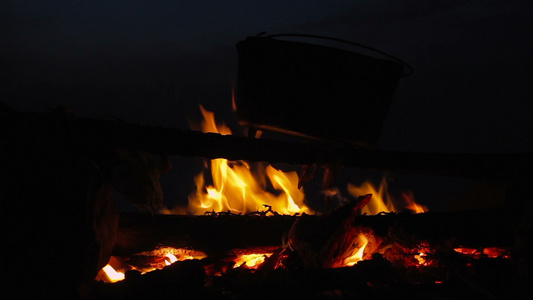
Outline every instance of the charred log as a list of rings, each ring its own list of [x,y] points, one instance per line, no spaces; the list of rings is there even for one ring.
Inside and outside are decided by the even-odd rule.
[[[284,215],[266,217],[256,216],[227,215],[205,216],[167,215],[129,214],[123,214],[120,220],[117,243],[113,255],[126,256],[155,249],[159,244],[177,248],[189,248],[205,252],[209,255],[218,256],[225,254],[230,250],[236,248],[242,249],[257,246],[278,246],[282,244],[283,237],[297,217]]]
[[[130,271],[126,273],[126,280],[112,284],[106,284],[102,282],[93,282],[90,290],[87,299],[96,299],[100,300],[105,299],[123,300],[146,299],[212,299],[213,295],[204,286],[206,275],[203,267],[203,263],[197,260],[179,262],[158,271],[151,272],[141,276],[140,272],[134,271]]]
[[[518,220],[500,209],[488,209],[484,210],[439,212],[429,212],[420,214],[396,213],[383,214],[372,216],[363,216],[355,219],[353,225],[372,228],[377,235],[382,236],[389,235],[407,242],[428,241],[433,244],[441,244],[449,242],[456,246],[475,247],[491,246],[508,247],[513,247],[516,241],[515,231]]]
[[[207,298],[228,299],[269,299],[283,297],[307,297],[312,299],[351,298],[360,297],[374,299],[402,297],[414,299],[443,298],[487,298],[518,297],[520,288],[524,290],[530,277],[522,273],[520,262],[515,253],[517,221],[500,210],[489,210],[412,214],[383,214],[374,216],[358,215],[358,211],[367,198],[361,198],[324,216],[279,216],[269,217],[220,214],[205,216],[170,216],[127,215],[120,224],[118,246],[115,254],[126,255],[153,247],[156,243],[207,250],[209,257],[189,264],[205,268],[207,278],[196,276],[196,282],[189,284],[181,290],[183,274],[172,277],[158,277],[162,282],[154,283],[140,276],[134,277],[135,287],[147,291],[154,289],[157,296],[161,286],[178,286],[177,290],[168,290],[167,295],[183,295],[188,292]],[[279,247],[257,271],[243,267],[232,268],[231,260],[221,259],[227,250],[253,245],[275,245]],[[355,237],[354,233],[372,234],[382,241],[369,250],[369,255],[351,267],[341,267],[330,260],[340,257],[351,239]],[[486,256],[472,257],[453,250],[457,247],[487,248],[494,246],[510,249],[513,258],[490,258]],[[97,291],[103,294],[112,293],[135,299],[136,294],[127,289],[128,278],[118,287],[99,285]],[[431,248],[423,264],[415,258],[425,246]],[[282,248],[279,237],[288,232],[290,248]],[[213,270],[226,270],[217,276]],[[132,241],[124,233],[134,234]],[[218,236],[227,237],[219,241]]]
[[[292,249],[299,253],[305,266],[317,268],[320,267],[326,268],[337,267],[339,262],[346,258],[347,253],[353,242],[357,237],[359,229],[353,226],[353,222],[360,213],[360,209],[370,201],[371,194],[358,198],[343,206],[339,207],[326,215],[313,218],[305,214],[294,222],[289,232],[289,244]]]
[[[203,251],[211,255],[219,255],[235,248],[245,248],[251,246],[281,246],[283,237],[288,235],[289,231],[296,221],[297,225],[293,230],[293,234],[305,240],[314,239],[317,245],[325,244],[335,234],[335,230],[344,226],[356,228],[370,228],[377,237],[399,240],[405,243],[416,243],[422,241],[438,244],[450,243],[449,247],[514,247],[516,242],[515,227],[517,220],[497,209],[484,210],[414,214],[403,213],[399,214],[393,213],[370,216],[364,215],[349,219],[338,217],[325,221],[319,216],[308,215],[299,217],[295,216],[277,216],[267,217],[234,215],[208,216],[125,214],[121,216],[118,232],[118,238],[114,255],[125,256],[154,249],[160,244],[177,248],[184,247]]]
[[[416,271],[405,269],[398,269],[377,253],[371,259],[360,262],[352,267],[328,269],[318,268],[286,268],[277,269],[265,268],[255,271],[244,268],[230,269],[223,275],[210,278],[205,269],[211,263],[208,259],[178,262],[167,268],[142,275],[135,271],[128,272],[124,281],[113,284],[93,283],[88,299],[141,299],[165,297],[183,297],[209,299],[269,299],[292,298],[317,299],[394,299],[398,298],[413,299],[503,299],[509,297],[522,300],[522,293],[531,289],[522,281],[517,279],[516,270],[510,260],[489,259],[471,260],[458,257],[445,259],[440,267]]]

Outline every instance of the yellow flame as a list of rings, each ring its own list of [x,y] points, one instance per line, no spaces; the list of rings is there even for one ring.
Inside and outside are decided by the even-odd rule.
[[[298,176],[296,172],[282,172],[269,165],[265,169],[266,177],[278,194],[272,193],[265,189],[265,184],[261,178],[254,175],[249,164],[243,161],[231,162],[225,159],[212,159],[211,164],[211,175],[213,184],[205,187],[205,179],[203,173],[195,177],[196,191],[189,198],[189,210],[195,214],[202,214],[208,211],[227,211],[247,213],[262,210],[264,204],[271,206],[274,211],[282,214],[313,213],[304,203],[305,195],[303,191],[297,188]]]
[[[247,213],[262,210],[265,204],[271,206],[274,211],[282,214],[313,213],[304,203],[305,195],[302,189],[298,189],[298,176],[296,172],[282,172],[269,165],[257,164],[257,170],[253,170],[252,166],[244,161],[229,161],[225,159],[211,159],[210,165],[212,185],[207,185],[203,172],[195,177],[196,190],[189,197],[189,211],[194,214],[202,214],[208,211],[231,211],[237,213]],[[201,124],[202,132],[208,132],[226,134],[231,134],[231,130],[223,124],[217,125],[213,114],[200,106],[204,119]],[[267,191],[267,180],[276,191]]]
[[[116,271],[111,265],[107,264],[106,266],[102,268],[102,269],[108,278],[111,283],[114,283],[125,279],[125,274],[121,272]]]
[[[369,194],[372,194],[372,197],[370,201],[366,206],[362,208],[361,213],[369,215],[374,215],[378,214],[382,212],[392,212],[397,211],[387,192],[388,189],[386,180],[387,179],[383,178],[380,185],[378,190],[370,181],[366,181],[359,186],[348,183],[348,191],[352,196],[357,197]]]
[[[216,124],[214,113],[205,109],[204,107],[200,105],[200,109],[203,116],[203,119],[200,124],[201,131],[207,133],[218,133],[222,135],[231,135],[232,133],[230,129],[224,124]]]
[[[350,256],[344,260],[343,266],[352,266],[363,259],[364,250],[368,244],[369,240],[367,238],[364,234],[359,234],[359,235],[356,242],[357,242],[358,246],[357,250]]]

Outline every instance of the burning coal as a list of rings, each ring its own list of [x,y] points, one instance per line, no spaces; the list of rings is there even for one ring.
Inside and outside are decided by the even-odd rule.
[[[137,271],[141,274],[145,274],[156,270],[160,270],[179,261],[198,259],[202,259],[208,256],[204,252],[182,248],[164,247],[158,247],[157,249],[136,254],[130,257],[123,258],[112,256],[109,262],[99,273],[96,278],[98,280],[110,283],[114,283],[125,279],[125,273],[132,270]]]

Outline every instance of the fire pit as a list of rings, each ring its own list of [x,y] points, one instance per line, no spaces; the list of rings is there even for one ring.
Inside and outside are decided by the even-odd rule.
[[[93,282],[91,296],[96,299],[107,296],[140,299],[156,295],[177,296],[204,296],[208,298],[254,298],[302,296],[318,299],[334,297],[350,298],[363,295],[368,298],[385,297],[433,298],[437,296],[453,299],[464,297],[518,297],[525,284],[510,230],[494,225],[508,217],[495,210],[450,214],[389,214],[349,218],[339,221],[337,212],[334,216],[271,217],[227,215],[192,216],[159,216],[153,217],[125,216],[119,234],[131,238],[129,234],[134,233],[134,244],[129,238],[119,242],[115,255],[123,254],[131,271],[125,271],[125,280],[115,283]],[[160,244],[205,249],[206,258],[196,259],[172,262],[164,251],[130,255],[138,249],[156,247]],[[143,274],[135,270],[142,255],[151,264],[171,264],[161,270]],[[292,237],[299,240],[284,246],[273,238],[294,230]],[[470,220],[456,226],[448,226],[466,218]],[[496,236],[507,235],[503,239],[491,237],[496,231]],[[331,234],[324,242],[324,230]],[[434,232],[428,233],[427,227],[434,228]],[[231,237],[217,240],[217,236]],[[248,229],[235,231],[235,227]],[[182,248],[170,248],[176,252]],[[118,270],[122,264],[114,264]],[[464,232],[465,225],[470,227]],[[257,233],[267,231],[265,235]]]
[[[383,190],[369,186],[351,187],[355,197],[349,202],[329,212],[318,215],[300,201],[297,206],[299,210],[280,214],[270,205],[265,204],[263,210],[254,210],[249,207],[260,207],[260,201],[246,208],[243,204],[257,197],[261,201],[272,204],[281,200],[261,192],[259,196],[252,195],[254,189],[244,189],[243,185],[254,187],[252,175],[244,172],[239,168],[251,169],[242,163],[218,159],[211,166],[212,178],[232,178],[233,184],[241,182],[241,188],[232,187],[230,182],[213,180],[213,186],[205,185],[204,180],[195,180],[200,186],[190,197],[189,210],[200,215],[163,215],[153,216],[134,214],[122,216],[115,253],[119,259],[111,262],[112,272],[119,270],[120,282],[114,284],[95,282],[92,291],[94,298],[110,295],[121,298],[143,298],[162,294],[176,296],[200,296],[208,298],[238,298],[306,297],[317,299],[366,297],[371,298],[407,297],[412,298],[433,298],[437,296],[452,299],[464,297],[518,297],[527,280],[522,274],[524,265],[518,263],[520,255],[515,238],[519,232],[520,221],[513,220],[510,213],[503,213],[498,209],[435,213],[429,212],[404,194],[404,208],[386,201]],[[286,192],[280,211],[296,203],[286,201],[292,198],[289,183],[283,188],[277,185],[278,190]],[[111,283],[113,273],[101,272],[100,279]],[[203,129],[210,132],[220,132],[217,128]],[[242,173],[221,175],[221,171]],[[162,269],[147,274],[146,269]],[[176,259],[172,253],[184,253]],[[209,120],[204,124],[215,124],[214,120]],[[298,178],[292,185],[298,186]],[[276,180],[271,175],[269,181]]]
[[[21,136],[32,141],[33,125],[59,126],[74,134],[64,140],[69,141],[76,136],[76,148],[102,153],[110,141],[156,153],[166,151],[172,155],[201,155],[207,158],[244,158],[254,161],[283,161],[284,156],[289,163],[323,165],[344,158],[345,166],[382,166],[392,161],[390,157],[405,158],[389,164],[394,168],[475,176],[496,176],[506,178],[514,184],[509,196],[512,202],[504,209],[412,214],[413,208],[403,212],[391,212],[374,215],[361,215],[361,211],[371,199],[380,194],[377,188],[372,196],[362,195],[328,213],[316,215],[312,212],[281,214],[268,205],[239,215],[237,209],[214,212],[208,207],[206,215],[175,215],[121,214],[119,224],[103,188],[92,190],[93,199],[87,196],[85,177],[68,177],[69,191],[80,193],[81,199],[99,200],[87,203],[67,194],[45,194],[41,191],[21,194],[16,180],[4,187],[3,194],[11,214],[8,238],[23,257],[30,257],[36,248],[21,245],[46,245],[34,260],[13,261],[13,287],[39,286],[38,292],[43,295],[73,295],[85,277],[84,294],[90,299],[138,299],[179,295],[212,298],[235,298],[297,296],[318,298],[366,296],[380,298],[400,295],[413,298],[430,298],[436,295],[452,298],[465,297],[518,297],[517,293],[526,288],[530,279],[531,211],[523,208],[532,207],[526,186],[531,176],[531,154],[464,155],[452,154],[423,154],[419,160],[413,161],[414,154],[331,146],[324,144],[261,140],[225,135],[140,126],[121,122],[65,117],[52,114],[38,114],[3,111],[7,124],[18,124],[17,131],[6,133],[17,151],[10,152],[12,160],[3,164],[18,179],[27,173],[38,179],[57,174],[47,172],[41,177],[38,169],[24,174],[27,159],[38,162],[41,156],[20,156],[20,152],[29,154],[25,144],[16,142]],[[107,263],[124,279],[114,283],[91,280]],[[60,275],[75,271],[78,277],[65,278]],[[22,210],[23,203],[33,203],[32,210]],[[51,188],[44,182],[29,181],[37,186]],[[67,144],[58,139],[56,150]],[[89,203],[96,209],[86,212]],[[64,185],[59,185],[55,193],[63,190]],[[92,242],[91,237],[100,240],[100,244]],[[214,184],[214,196],[220,191]],[[66,260],[77,263],[57,264]],[[193,148],[183,146],[184,141]],[[210,195],[207,184],[205,194]],[[35,199],[48,201],[35,203]],[[116,231],[118,235],[105,235]],[[114,257],[110,262],[106,254]],[[82,266],[78,270],[71,265]],[[88,250],[80,254],[79,249]]]
[[[229,135],[225,129],[205,126],[203,132],[144,126],[115,121],[77,118],[63,111],[44,114],[17,112],[2,106],[2,118],[8,126],[2,128],[7,150],[3,165],[9,176],[1,192],[9,214],[8,248],[23,259],[38,252],[38,259],[9,262],[14,273],[9,279],[9,284],[23,291],[36,291],[41,295],[73,298],[80,292],[86,299],[141,299],[178,296],[225,299],[300,297],[316,299],[365,297],[370,298],[518,298],[531,281],[531,197],[527,190],[532,178],[532,153],[500,154],[459,154],[398,152],[359,147],[375,143],[381,124],[351,137],[342,133],[332,141],[324,141],[322,132],[276,124],[281,128],[320,138],[302,142],[248,138]],[[324,168],[323,188],[329,200],[335,193],[335,174],[339,169],[366,168],[501,179],[511,186],[505,208],[442,212],[429,212],[406,194],[393,205],[382,198],[379,187],[348,186],[349,201],[320,211],[307,203],[302,189],[318,168]],[[170,167],[165,155],[201,156],[209,160],[210,171],[196,176],[196,189],[189,198],[188,214],[176,215],[153,214],[163,201],[159,179]],[[134,203],[153,213],[118,213],[112,197],[112,185],[129,196]],[[288,163],[300,168],[300,173],[281,170],[265,163]],[[242,95],[250,95],[250,85],[240,83],[238,106],[243,107]],[[376,62],[391,67],[398,78],[402,71],[396,64]],[[266,124],[249,119],[259,129]],[[241,111],[243,120],[250,116]],[[394,83],[386,93],[393,93]],[[154,154],[161,156],[161,160],[154,160]],[[345,143],[345,137],[356,143]]]

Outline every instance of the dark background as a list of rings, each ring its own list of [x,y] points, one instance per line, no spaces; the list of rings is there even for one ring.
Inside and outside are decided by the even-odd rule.
[[[188,129],[187,118],[199,118],[198,104],[202,104],[227,123],[234,124],[236,119],[231,110],[231,87],[236,77],[236,42],[259,32],[319,34],[363,43],[399,57],[413,66],[415,74],[400,81],[378,147],[393,150],[460,152],[532,152],[533,119],[531,115],[532,51],[531,24],[533,8],[530,1],[392,1],[177,1],[1,1],[0,6],[0,82],[1,100],[19,111],[47,111],[51,106],[61,105],[72,109],[77,116],[94,117],[113,115],[128,122]],[[460,179],[409,175],[406,185],[420,186],[420,192],[432,190],[431,199],[449,197],[450,184],[467,189]],[[193,174],[175,172],[165,184],[170,190],[166,197],[172,202],[181,201],[181,188],[171,186],[170,182],[192,178]],[[189,163],[183,162],[184,171]]]

